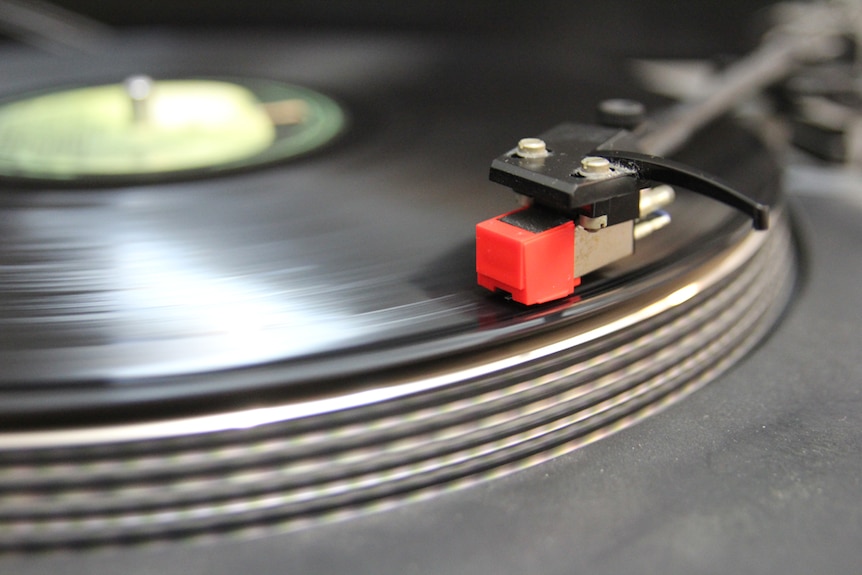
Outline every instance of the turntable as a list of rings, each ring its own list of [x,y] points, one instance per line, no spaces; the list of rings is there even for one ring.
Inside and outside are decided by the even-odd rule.
[[[0,122],[0,527],[4,573],[276,572],[715,572],[854,572],[862,561],[858,328],[860,182],[848,123],[823,125],[823,107],[856,118],[851,88],[836,96],[816,81],[826,68],[853,76],[851,5],[784,6],[780,17],[809,28],[775,28],[761,41],[766,12],[733,5],[705,24],[691,7],[606,5],[584,7],[421,4],[411,11],[322,7],[174,8],[116,10],[81,3],[72,13],[55,6],[6,1],[0,7],[9,38],[1,47]],[[531,235],[564,226],[574,240],[574,272],[564,271],[566,289],[534,300],[514,290],[509,259],[498,279],[477,281],[476,224],[500,214],[542,223]],[[581,188],[606,181],[578,171],[582,157],[600,158],[626,182],[605,195],[561,205],[545,179],[552,157]],[[645,59],[709,58],[723,52],[737,54],[698,71]],[[638,213],[637,198],[669,183],[676,199]]]

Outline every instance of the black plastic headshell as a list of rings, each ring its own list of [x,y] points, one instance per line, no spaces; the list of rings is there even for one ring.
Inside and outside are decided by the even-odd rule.
[[[538,137],[492,161],[490,179],[511,188],[517,193],[533,198],[534,202],[570,216],[604,217],[606,226],[639,217],[639,190],[649,184],[662,183],[680,187],[711,198],[742,211],[751,217],[756,230],[768,228],[768,207],[723,183],[715,177],[675,161],[630,151],[637,144],[629,132],[587,125],[561,124]],[[603,158],[609,162],[602,170],[591,172],[582,160],[591,157]]]

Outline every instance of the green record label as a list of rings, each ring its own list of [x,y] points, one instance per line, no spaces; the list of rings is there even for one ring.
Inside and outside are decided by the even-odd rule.
[[[327,143],[342,130],[346,119],[340,106],[329,97],[303,87],[262,80],[181,79],[159,81],[138,75],[118,84],[83,87],[30,96],[0,105],[0,177],[51,182],[101,180],[116,184],[251,167],[290,158],[313,150]]]

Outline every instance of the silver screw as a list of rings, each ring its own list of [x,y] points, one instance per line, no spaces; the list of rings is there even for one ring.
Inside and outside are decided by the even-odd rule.
[[[656,211],[669,205],[675,200],[675,191],[670,185],[663,184],[652,187],[641,189],[639,199],[639,217],[644,218]]]
[[[580,172],[582,176],[589,177],[604,176],[610,174],[611,170],[610,162],[606,159],[601,157],[588,156],[583,158],[582,157]]]
[[[146,123],[149,118],[149,104],[152,93],[154,83],[153,79],[145,75],[136,75],[125,79],[124,86],[127,94],[130,100],[132,107],[134,121],[139,124]]]
[[[545,142],[538,138],[523,138],[518,142],[517,155],[523,158],[543,158],[549,155]]]

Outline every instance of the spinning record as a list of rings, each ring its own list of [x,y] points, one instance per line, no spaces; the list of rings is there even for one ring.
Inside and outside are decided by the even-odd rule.
[[[516,197],[486,179],[489,161],[518,142],[568,118],[590,121],[595,100],[570,98],[588,82],[574,67],[544,68],[506,57],[504,45],[463,45],[418,37],[397,42],[346,35],[281,38],[236,33],[204,38],[166,34],[133,36],[97,57],[58,62],[23,52],[3,58],[4,103],[0,104],[0,266],[0,416],[5,430],[0,439],[20,472],[9,481],[59,496],[75,492],[77,496],[49,509],[13,500],[1,515],[19,526],[1,544],[43,546],[155,537],[292,521],[534,461],[576,447],[650,414],[713,378],[751,348],[776,320],[790,293],[796,266],[773,160],[759,141],[730,121],[715,124],[676,157],[722,178],[774,208],[770,231],[754,233],[747,218],[714,201],[678,189],[669,227],[639,242],[635,254],[587,276],[571,297],[535,306],[519,305],[476,286],[474,224],[517,205]],[[226,474],[279,468],[277,475],[236,489],[221,481]],[[71,449],[91,466],[64,479],[58,447]],[[146,450],[146,472],[130,474],[121,469]],[[113,478],[110,496],[95,485],[107,474]],[[596,83],[591,93],[616,90]]]

